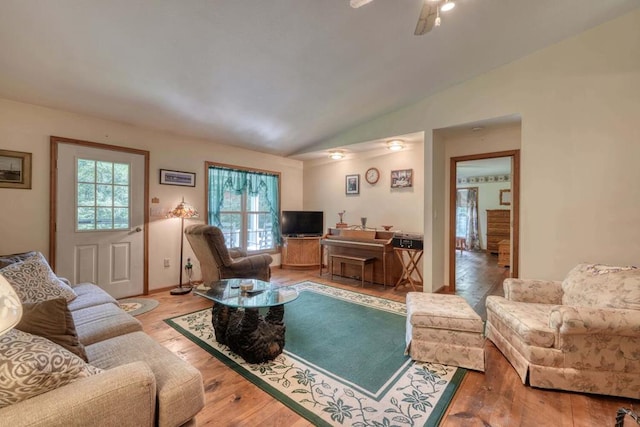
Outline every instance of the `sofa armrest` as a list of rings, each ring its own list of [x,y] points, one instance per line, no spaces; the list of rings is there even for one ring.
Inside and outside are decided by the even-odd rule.
[[[549,323],[550,327],[558,331],[560,335],[587,335],[594,334],[613,335],[640,338],[640,311],[636,310],[631,310],[607,308],[577,307],[579,306],[557,306],[552,308],[549,317]]]
[[[121,425],[152,426],[155,420],[156,386],[154,374],[145,362],[136,362],[117,367],[89,377],[78,380],[67,385],[1,409],[0,416],[3,425],[20,426],[50,426],[54,425],[75,426],[106,426]]]
[[[562,304],[562,297],[563,293],[560,281],[553,281],[509,278],[504,280],[503,285],[505,298],[512,301],[533,303],[552,304]]]

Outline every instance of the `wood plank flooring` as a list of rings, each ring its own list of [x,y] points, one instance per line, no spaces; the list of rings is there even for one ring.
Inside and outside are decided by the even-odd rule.
[[[468,372],[441,422],[441,426],[554,426],[597,427],[614,425],[616,412],[619,407],[640,407],[640,401],[544,390],[524,386],[509,363],[491,342],[487,340],[486,353],[486,370],[484,374],[472,371]],[[246,380],[222,363],[164,323],[164,319],[210,307],[210,303],[202,298],[189,294],[182,296],[171,296],[167,290],[149,295],[161,303],[156,309],[137,317],[143,324],[146,333],[200,370],[203,374],[206,397],[206,406],[195,419],[200,426],[289,426],[300,427],[313,425]],[[384,289],[379,285],[360,287],[360,281],[341,279],[336,284],[319,277],[317,270],[303,271],[285,270],[275,267],[272,281],[281,285],[288,285],[307,280],[365,293],[398,301],[405,301],[407,290]],[[483,310],[483,297],[494,292],[501,292],[501,283],[491,283],[487,278],[478,278],[478,282],[485,283],[482,289],[473,289],[471,277],[468,286],[459,288],[460,294],[471,299],[472,307]]]

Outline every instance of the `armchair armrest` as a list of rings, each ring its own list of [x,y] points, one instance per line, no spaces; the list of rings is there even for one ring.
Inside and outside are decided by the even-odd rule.
[[[504,280],[503,285],[505,298],[509,300],[521,302],[549,304],[562,304],[562,298],[563,292],[561,286],[562,282],[558,281],[537,280],[509,278]]]
[[[237,248],[228,248],[228,252],[231,258],[235,258],[246,257],[247,253],[244,249],[236,247]]]
[[[230,267],[233,270],[240,271],[255,270],[268,268],[272,261],[273,260],[271,256],[267,254],[259,254],[246,257],[239,259],[234,259]]]
[[[102,426],[121,425],[125,419],[127,425],[152,426],[155,418],[156,392],[155,376],[147,364],[143,362],[129,363],[77,381],[26,400],[0,409],[1,424],[14,426],[91,425]]]
[[[551,328],[559,331],[560,335],[576,335],[599,334],[633,337],[640,338],[640,311],[636,310],[571,306],[557,306],[551,309],[549,317],[549,324]]]

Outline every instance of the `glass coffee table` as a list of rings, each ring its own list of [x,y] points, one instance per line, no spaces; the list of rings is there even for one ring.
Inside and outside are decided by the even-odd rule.
[[[255,279],[246,279],[234,278],[214,282],[209,286],[195,288],[194,293],[213,302],[212,313],[212,322],[217,342],[227,345],[232,351],[240,356],[249,363],[261,363],[273,359],[283,351],[285,343],[284,304],[295,300],[298,296],[297,290],[287,287],[277,287],[268,282]],[[267,316],[262,316],[259,312],[259,308],[268,308]]]

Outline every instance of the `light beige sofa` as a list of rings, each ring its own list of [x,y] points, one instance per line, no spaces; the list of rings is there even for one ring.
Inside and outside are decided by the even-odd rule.
[[[88,364],[103,371],[16,403],[0,408],[0,424],[15,426],[177,426],[194,423],[194,416],[204,407],[204,395],[202,379],[199,371],[144,333],[140,322],[119,308],[118,302],[100,288],[92,284],[80,284],[71,288],[77,296],[67,306],[73,318],[78,339],[84,348]],[[0,257],[0,267],[4,266]]]
[[[500,350],[516,370],[522,381],[536,387],[628,397],[636,399],[640,397],[640,269],[633,267],[617,267],[594,264],[580,264],[571,271],[562,282],[537,280],[507,279],[504,283],[505,297],[489,296],[486,301],[487,313],[486,335]]]

